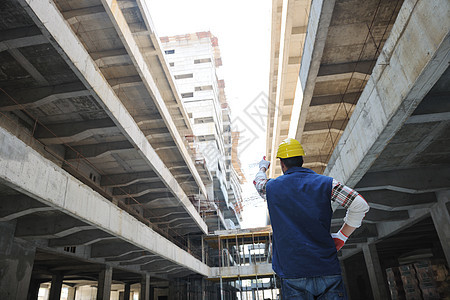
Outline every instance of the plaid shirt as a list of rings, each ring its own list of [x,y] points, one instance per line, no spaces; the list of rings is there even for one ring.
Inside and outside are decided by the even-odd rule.
[[[337,181],[333,178],[332,186],[331,201],[335,202],[341,206],[347,209],[355,199],[359,196],[361,197],[359,193],[352,189]],[[267,179],[265,173],[260,171],[253,182],[257,191],[262,198],[266,199],[266,184],[271,179]]]

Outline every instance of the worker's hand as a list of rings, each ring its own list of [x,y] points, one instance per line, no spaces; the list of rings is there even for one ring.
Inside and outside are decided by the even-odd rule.
[[[339,251],[344,245],[348,238],[348,237],[344,235],[341,231],[340,229],[337,233],[332,233],[331,235],[334,241],[336,248],[337,251]]]
[[[259,163],[259,169],[264,168],[265,170],[265,171],[269,169],[270,165],[270,161],[265,160],[266,156],[264,156],[262,160]]]

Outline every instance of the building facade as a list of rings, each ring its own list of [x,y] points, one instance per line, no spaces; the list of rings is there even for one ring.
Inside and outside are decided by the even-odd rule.
[[[160,38],[167,62],[181,96],[182,103],[188,114],[195,138],[197,151],[203,155],[207,166],[213,177],[213,182],[207,187],[210,191],[210,196],[221,209],[226,223],[226,228],[231,229],[240,227],[242,203],[240,181],[232,164],[232,149],[231,112],[227,102],[224,89],[225,85],[224,79],[219,79],[218,70],[222,64],[217,37],[208,32],[199,32],[195,33]]]

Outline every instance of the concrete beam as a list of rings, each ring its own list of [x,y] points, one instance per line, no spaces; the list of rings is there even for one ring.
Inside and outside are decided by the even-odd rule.
[[[46,239],[62,237],[81,231],[93,229],[92,225],[83,222],[74,218],[61,215],[43,218],[38,215],[34,215],[30,216],[27,216],[20,218],[17,224],[15,232],[15,237],[37,239],[41,238]]]
[[[300,26],[296,27],[292,27],[291,34],[293,35],[302,34],[306,34],[307,30],[307,26]]]
[[[76,17],[94,14],[100,13],[105,11],[102,5],[98,5],[96,6],[92,6],[84,8],[79,9],[75,9],[67,11],[62,12],[62,16],[63,15],[65,19],[68,19]]]
[[[148,263],[142,265],[141,268],[142,271],[152,271],[160,270],[166,268],[171,268],[175,266],[172,262],[166,260],[156,259]]]
[[[128,55],[128,53],[126,49],[122,47],[120,48],[114,49],[101,51],[93,52],[90,53],[90,55],[94,61],[104,58],[120,56],[124,55]],[[103,6],[102,9],[104,10]]]
[[[62,57],[84,84],[92,91],[92,95],[110,116],[120,130],[127,138],[139,151],[143,158],[166,184],[168,188],[179,201],[179,204],[185,208],[195,221],[203,232],[207,233],[208,231],[206,224],[195,209],[180,185],[172,175],[161,159],[144,136],[127,110],[112,88],[108,84],[75,34],[54,5],[44,0],[19,0],[21,4],[29,14],[36,24],[42,28],[44,35],[48,37],[52,44],[62,56]],[[141,58],[138,65],[145,69],[147,68],[143,58]],[[179,143],[181,151],[187,151],[183,143]],[[123,26],[127,22],[122,18]],[[128,39],[132,39],[131,34],[129,34]],[[154,96],[160,93],[156,90]],[[156,86],[152,80],[154,89]],[[161,97],[157,98],[162,101]]]
[[[447,0],[430,1],[406,0],[403,4],[389,36],[378,59],[379,63],[375,67],[369,80],[364,89],[347,127],[332,155],[324,174],[337,179],[352,187],[358,183],[397,132],[448,67],[450,42],[448,22],[443,25],[442,20],[448,20],[446,9],[436,10],[436,7],[448,7]]]
[[[352,72],[354,73],[341,73],[330,75],[317,76],[316,81],[316,83],[330,82],[339,81],[346,81],[350,80],[355,81],[366,81],[369,79],[369,75],[362,73],[356,72]]]
[[[0,52],[10,49],[14,49],[31,46],[49,43],[48,39],[42,34],[38,27],[34,26],[18,28],[15,29],[1,31],[0,36]]]
[[[160,180],[156,173],[152,171],[146,171],[148,172],[125,173],[121,174],[105,175],[102,176],[100,184],[103,187],[119,187],[128,186],[136,183],[151,182],[156,182],[160,181]]]
[[[86,230],[65,236],[65,237],[54,239],[49,239],[49,246],[52,247],[74,246],[85,245],[89,245],[100,241],[117,238],[112,235],[100,230],[96,229],[92,229],[90,230]]]
[[[34,136],[45,144],[62,144],[80,141],[97,134],[106,134],[106,135],[120,132],[119,130],[111,119],[107,118],[108,119],[101,119],[78,122],[62,123],[48,125],[44,127],[42,126],[37,126]]]
[[[54,208],[46,205],[35,200],[25,195],[12,195],[10,196],[6,196],[0,197],[0,221],[8,221],[37,212],[54,210]]]
[[[160,202],[157,206],[157,208],[162,208],[170,203],[170,200],[174,200],[174,198],[169,195],[167,191],[162,191],[158,192],[154,192],[145,194],[141,196],[132,197],[135,199],[132,201],[130,201],[130,204],[134,204],[135,202],[136,201],[143,205],[145,208],[147,204],[152,203],[156,201]],[[174,206],[179,206],[175,204]],[[128,198],[130,197],[126,197],[124,198]]]
[[[317,96],[313,96],[311,100],[310,106],[325,105],[343,103],[351,104],[355,104],[359,98],[361,94],[360,92],[355,92],[357,93],[347,93],[344,95],[335,95]]]
[[[21,67],[27,71],[39,85],[49,85],[49,83],[44,77],[31,63],[18,49],[8,49],[9,54],[21,65]]]
[[[127,77],[123,77],[113,78],[109,79],[108,82],[112,88],[116,90],[118,89],[132,87],[142,86],[143,82],[140,76],[125,76]]]
[[[275,97],[271,99],[274,103],[273,111],[273,119],[272,138],[271,145],[277,145],[284,136],[281,135],[281,127],[284,103],[285,99],[285,94],[287,83],[289,63],[300,64],[301,59],[300,57],[294,58],[291,60],[289,56],[290,54],[291,38],[292,38],[291,31],[292,31],[295,9],[295,1],[283,1],[282,4],[280,24],[281,29],[279,41],[274,41],[271,43],[279,43],[279,48],[276,84],[275,93],[276,91]],[[275,153],[271,153],[270,161],[276,161]],[[269,169],[269,174],[273,178],[275,168]],[[292,97],[290,94],[286,97]],[[269,103],[270,106],[273,105]]]
[[[120,141],[118,142],[104,143],[98,144],[68,147],[66,150],[65,157],[66,160],[80,159],[89,159],[100,158],[106,155],[110,155],[113,153],[119,153],[124,152],[135,151],[134,147],[130,142],[126,141]]]
[[[436,198],[435,193],[428,193],[412,194],[399,192],[388,190],[379,190],[375,191],[366,191],[362,193],[362,195],[370,205],[370,207],[382,210],[390,210],[392,211],[409,209],[411,208],[428,207],[432,205],[436,202]]]
[[[98,258],[117,257],[126,255],[132,253],[138,252],[142,252],[141,248],[127,242],[121,240],[117,239],[115,241],[111,241],[99,242],[91,245],[91,258]]]
[[[356,187],[357,191],[367,191],[384,189],[414,194],[417,193],[433,192],[439,190],[448,188],[448,184],[450,181],[450,166],[442,165],[434,166],[409,169],[404,169],[392,171],[372,172],[366,173],[358,183]]]
[[[132,65],[132,62],[128,54],[122,54],[124,55],[120,55],[105,57],[95,60],[95,62],[99,68],[104,68],[118,66],[123,66]]]
[[[308,133],[309,132],[328,132],[328,130],[332,130],[341,132],[344,129],[348,122],[348,120],[335,120],[333,121],[328,121],[316,122],[306,123],[304,129],[304,134]]]
[[[158,258],[154,258],[158,256],[152,255],[143,255],[139,254],[139,257],[135,259],[126,261],[122,261],[121,260],[120,265],[140,265],[149,263],[155,261],[162,261],[165,259]]]
[[[171,135],[177,145],[183,159],[193,176],[203,196],[207,196],[206,188],[204,185],[191,157],[190,156],[167,107],[165,100],[158,88],[155,78],[150,71],[149,67],[138,46],[123,15],[117,0],[101,0],[108,14],[128,52],[139,74],[144,79],[144,84],[155,103],[160,113],[165,121]],[[147,27],[152,29],[153,24],[149,24],[147,3],[140,3],[141,13],[145,22]],[[168,79],[169,86],[171,84],[170,79]],[[174,95],[176,101],[178,97]],[[183,104],[178,103],[179,107]],[[183,108],[181,112],[183,115]]]
[[[116,198],[122,198],[139,197],[145,195],[149,193],[166,193],[167,196],[167,187],[161,182],[153,182],[155,183],[135,184],[122,188],[113,188],[113,196]]]
[[[450,121],[450,112],[443,112],[439,113],[433,113],[425,114],[413,115],[409,118],[407,120],[404,124],[415,124],[426,123],[435,122]]]
[[[143,251],[143,252],[136,253],[132,253],[118,257],[111,257],[105,258],[105,261],[109,261],[112,262],[116,261],[123,262],[134,261],[139,259],[141,258],[154,257],[157,255],[151,254],[151,253],[147,251]]]
[[[302,137],[302,130],[306,121],[308,108],[311,102],[316,80],[318,74],[328,32],[335,4],[334,0],[325,1],[321,0],[312,2],[309,15],[308,28],[302,58],[301,66],[299,76],[299,81],[301,88],[296,88],[299,92],[296,96],[292,115],[297,117],[290,122],[289,135],[301,141]]]
[[[375,208],[371,208],[364,218],[364,222],[374,222],[393,221],[404,220],[409,218],[408,210],[388,211],[377,209]],[[342,220],[345,216],[346,210],[344,209],[337,209],[333,215],[333,220]]]
[[[223,268],[215,267],[211,268],[211,274],[210,278],[232,278],[245,277],[264,276],[271,276],[275,273],[272,269],[272,263],[261,263],[263,264],[247,265],[243,266],[221,267]]]
[[[430,208],[420,208],[418,209],[413,209],[409,210],[409,219],[397,221],[377,223],[378,239],[386,238],[395,234],[403,230],[408,227],[412,226],[416,223],[422,220],[430,215]]]
[[[37,200],[85,223],[117,237],[138,247],[143,251],[149,251],[169,260],[177,263],[200,274],[209,276],[209,267],[204,264],[157,233],[98,194],[53,163],[47,160],[20,140],[2,128],[0,128],[0,182],[10,187],[20,191]]]
[[[90,96],[90,91],[80,82],[75,82],[71,83],[63,84],[55,86],[46,86],[42,87],[8,91],[8,96],[3,93],[0,96],[0,111],[9,111],[27,108],[35,108],[54,101],[62,99],[66,99],[76,97]],[[12,98],[19,103],[12,102],[11,98]]]
[[[439,122],[437,125],[436,123],[427,134],[413,150],[400,162],[400,165],[407,165],[411,163],[433,143],[440,135],[445,136],[446,132],[448,132],[448,126],[450,123],[446,122]],[[449,115],[450,118],[450,112]]]
[[[375,60],[369,60],[371,61],[366,61],[352,62],[336,64],[328,65],[321,65],[318,72],[318,76],[324,76],[340,74],[345,73],[359,73],[363,74],[370,75],[374,66],[376,62]]]

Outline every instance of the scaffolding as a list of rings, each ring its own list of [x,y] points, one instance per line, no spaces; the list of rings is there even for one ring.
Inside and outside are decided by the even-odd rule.
[[[216,231],[214,235],[210,235],[204,238],[208,245],[210,259],[216,267],[212,268],[212,274],[209,279],[215,281],[220,281],[221,295],[220,299],[236,299],[245,300],[250,299],[254,300],[279,299],[279,284],[277,284],[277,279],[272,269],[272,231],[270,226],[267,227],[252,229],[220,231]],[[231,289],[232,293],[228,293]]]

